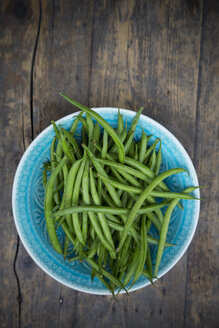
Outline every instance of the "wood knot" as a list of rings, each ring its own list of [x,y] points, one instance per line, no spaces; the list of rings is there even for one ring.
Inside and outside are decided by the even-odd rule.
[[[16,1],[13,8],[13,12],[15,17],[21,20],[22,19],[24,19],[27,15],[28,10],[28,6],[26,2],[27,1],[23,1],[19,0],[21,1]]]
[[[21,265],[22,269],[26,271],[27,270],[33,269],[31,268],[34,266],[34,262],[33,261],[29,255],[25,255],[27,256],[24,256],[21,262]]]

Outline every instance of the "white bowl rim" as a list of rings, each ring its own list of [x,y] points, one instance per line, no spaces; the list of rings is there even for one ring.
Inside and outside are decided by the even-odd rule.
[[[15,191],[22,165],[23,162],[34,147],[37,142],[37,140],[49,130],[53,127],[51,123],[50,125],[38,134],[26,149],[21,158],[15,173],[14,178],[12,190],[12,209],[15,225],[19,236],[26,250],[35,263],[46,273],[55,280],[68,287],[75,290],[86,293],[96,295],[111,295],[111,293],[107,291],[105,292],[101,292],[89,290],[85,290],[85,288],[74,287],[58,278],[48,270],[44,268],[43,264],[35,258],[31,251],[26,244],[25,239],[21,232],[19,228],[18,221],[16,216],[15,203],[16,195]],[[194,166],[190,157],[185,149],[178,139],[165,127],[155,120],[143,114],[141,114],[140,118],[149,122],[158,127],[166,133],[170,138],[174,140],[178,147],[180,148],[188,162],[190,174],[199,186],[198,179]],[[197,210],[193,218],[193,227],[186,245],[182,249],[179,255],[176,259],[162,274],[158,276],[159,279],[172,269],[180,260],[187,250],[194,236],[197,226],[199,217],[200,209],[200,200],[196,200],[198,203]],[[117,113],[120,108],[120,113],[124,114],[128,113],[134,116],[136,112],[131,110],[125,109],[118,107],[95,107],[91,109],[97,112],[104,110],[111,110]],[[64,120],[71,119],[76,116],[81,112],[79,111],[72,113],[67,115],[56,121],[57,124]],[[150,285],[149,281],[144,284],[140,286],[136,287],[132,287],[131,292],[138,290]],[[200,198],[200,191],[198,188],[198,198]],[[125,291],[121,291],[120,293],[125,293]]]

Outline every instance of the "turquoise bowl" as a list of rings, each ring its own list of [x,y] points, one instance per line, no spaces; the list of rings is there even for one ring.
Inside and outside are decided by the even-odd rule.
[[[43,204],[44,196],[44,191],[42,181],[42,163],[49,160],[50,144],[54,136],[54,132],[51,125],[38,135],[25,152],[18,166],[14,179],[12,197],[12,203],[14,219],[17,230],[21,240],[28,253],[40,268],[56,280],[65,285],[76,290],[88,293],[100,295],[106,295],[110,293],[96,277],[92,283],[90,276],[90,267],[85,263],[74,262],[70,263],[54,251],[49,241],[44,216],[44,208]],[[198,186],[198,179],[193,165],[189,156],[179,141],[165,128],[155,121],[143,115],[141,115],[135,134],[135,139],[140,140],[142,131],[141,126],[148,135],[152,134],[151,143],[157,138],[161,138],[162,142],[162,149],[163,161],[161,167],[161,172],[165,170],[178,167],[182,167],[189,171],[189,175],[186,173],[176,174],[165,180],[165,181],[172,191],[180,191],[190,186]],[[172,215],[167,238],[168,241],[176,244],[175,246],[165,249],[159,271],[158,277],[162,276],[170,270],[180,259],[187,249],[192,239],[195,232],[198,220],[200,207],[200,201],[196,200],[188,200],[180,202],[184,207],[183,211],[176,207]],[[117,125],[118,108],[108,108],[95,108],[94,110],[100,114],[114,129]],[[64,128],[69,129],[73,121],[74,117],[79,113],[74,113],[59,120],[56,124],[62,124]],[[135,114],[135,112],[124,109],[120,109],[121,112],[129,127]],[[137,290],[148,285],[149,281],[145,277],[141,277],[137,283],[131,289],[131,291]],[[64,240],[62,232],[60,227],[58,234],[59,241],[63,244]],[[155,247],[151,248],[153,261],[155,258],[157,249]],[[199,190],[197,190],[192,193],[196,198],[200,198]],[[80,123],[76,132],[80,135],[81,127]],[[156,231],[151,229],[151,233],[156,237]]]

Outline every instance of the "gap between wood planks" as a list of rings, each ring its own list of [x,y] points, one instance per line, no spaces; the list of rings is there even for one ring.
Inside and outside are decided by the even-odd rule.
[[[197,87],[196,100],[196,111],[195,116],[196,114],[195,121],[195,138],[194,142],[193,161],[194,165],[196,164],[197,160],[197,147],[198,137],[197,133],[200,116],[199,110],[198,107],[198,100],[200,97],[200,84],[201,76],[200,72],[201,68],[200,66],[202,54],[203,38],[203,28],[205,8],[205,1],[203,1],[201,17],[200,32],[200,40],[199,51],[199,55],[198,64],[199,62],[198,71]],[[183,314],[184,320],[183,327],[186,328],[186,322],[187,304],[187,300],[188,280],[188,268],[187,270],[188,264],[188,252],[187,250],[187,254],[186,265],[187,263],[186,270],[185,290],[184,309],[184,316]]]
[[[33,134],[33,82],[33,77],[35,60],[37,49],[40,31],[41,24],[42,10],[42,5],[41,0],[39,0],[39,14],[38,23],[35,41],[33,51],[31,63],[30,76],[30,88],[29,86],[30,93],[30,99],[29,106],[30,110],[31,126],[31,139],[33,140],[34,135]],[[20,241],[19,235],[17,235],[17,242],[15,254],[13,264],[13,269],[15,277],[17,284],[18,293],[17,297],[18,307],[18,328],[22,327],[21,326],[21,314],[22,306],[21,308],[22,300],[22,294],[21,290],[19,277],[16,268],[16,264],[19,251]],[[25,149],[25,142],[24,144],[24,151]],[[23,136],[24,134],[24,129],[23,131]]]

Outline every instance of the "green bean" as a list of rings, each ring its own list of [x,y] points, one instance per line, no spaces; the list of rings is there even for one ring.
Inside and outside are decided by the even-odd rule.
[[[146,265],[146,268],[151,278],[152,279],[150,279],[152,283],[153,274],[153,270],[152,265],[151,255],[149,247],[149,245],[147,245],[147,250],[146,263],[145,261]]]
[[[67,182],[66,187],[66,191],[65,195],[64,204],[65,208],[69,208],[70,207],[72,203],[72,199],[73,189],[77,173],[80,166],[82,162],[82,160],[77,160],[72,166],[68,174]],[[68,226],[71,231],[73,231],[73,225],[71,217],[71,213],[67,214],[66,215],[66,219]]]
[[[96,255],[97,251],[96,245],[92,248],[91,248],[88,254],[87,258],[90,259],[91,259]]]
[[[129,183],[136,187],[142,187],[142,184],[135,178],[130,174],[129,173],[124,171],[125,170],[118,169],[117,170],[120,174],[121,175],[128,181],[129,181]],[[126,184],[126,181],[122,182]],[[118,181],[121,182],[123,181]]]
[[[101,154],[102,157],[105,157],[107,152],[108,146],[108,135],[106,130],[104,130],[103,137],[103,146]],[[94,146],[99,142],[100,134],[100,127],[98,123],[96,123],[95,129],[94,134],[94,138],[93,142]],[[101,201],[102,198],[102,183],[101,179],[98,178],[98,185],[97,190],[98,188],[98,194]],[[95,153],[96,147],[94,147],[93,153]],[[98,128],[97,130],[96,128],[97,126]]]
[[[114,204],[112,200],[107,194],[104,190],[102,190],[102,194],[103,198],[108,206],[113,207],[114,207]]]
[[[108,290],[113,294],[114,292],[111,288],[110,286],[103,277],[100,273],[97,272],[95,273],[97,277]]]
[[[82,214],[82,233],[85,243],[87,239],[88,229],[88,213],[84,212]]]
[[[144,269],[142,272],[142,275],[147,278],[152,282],[152,280],[153,276],[151,275],[150,274],[147,270]]]
[[[163,220],[163,214],[161,210],[162,209],[157,209],[156,208],[155,213],[160,223],[162,224]]]
[[[138,160],[138,147],[136,143],[135,146],[135,153],[134,158],[137,162]]]
[[[162,192],[154,191],[149,194],[155,197],[168,198],[178,198],[188,200],[199,200],[199,198],[196,198],[190,195],[184,194],[184,191],[183,193],[171,192]]]
[[[84,112],[82,111],[75,117],[75,121],[74,119],[71,127],[70,130],[70,131],[73,135],[74,134],[77,128],[79,122],[79,118],[83,115]]]
[[[134,118],[127,134],[126,141],[127,141],[132,133],[135,132],[140,116],[143,110],[143,107],[140,107]]]
[[[113,128],[97,113],[83,105],[74,100],[73,100],[61,93],[61,97],[62,96],[68,101],[72,104],[84,111],[87,113],[85,114],[90,114],[98,123],[102,125],[104,129],[106,129],[108,133],[117,145],[119,154],[119,160],[122,164],[124,161],[125,154],[123,145],[121,142],[119,137]]]
[[[119,275],[119,279],[121,282],[123,278],[125,273],[127,270],[130,258],[132,254],[131,255],[131,251],[128,250],[124,257],[122,262],[123,262],[123,266],[122,263],[120,267],[119,270],[120,274]]]
[[[159,240],[155,238],[150,235],[147,235],[147,239],[148,243],[155,245],[158,245],[159,241]],[[165,242],[165,247],[172,247],[176,245],[168,242]]]
[[[45,168],[44,167],[42,179],[44,190],[46,188],[47,180],[47,169]]]
[[[131,158],[126,156],[125,159],[124,163],[129,165],[134,168],[135,168],[145,175],[154,180],[155,176],[154,172],[149,169],[148,167],[141,163]],[[167,187],[163,181],[158,185],[165,191],[169,191],[168,187]],[[109,154],[113,157],[115,155],[113,154]],[[131,174],[130,171],[129,173]],[[150,180],[149,183],[151,182]]]
[[[106,251],[105,250],[103,262],[103,267],[105,268],[107,265],[108,256],[108,252]]]
[[[100,269],[101,274],[102,272],[102,264],[104,259],[105,251],[105,247],[102,245],[100,245],[98,257],[98,265]]]
[[[65,199],[66,191],[67,181],[68,173],[68,169],[67,164],[64,164],[62,168],[64,181],[64,186],[62,198],[62,201],[61,201],[59,209],[61,210],[64,209]]]
[[[93,280],[96,275],[96,270],[92,269],[91,274],[91,280],[93,283]]]
[[[194,190],[202,188],[203,187],[190,187],[186,188],[183,192],[184,193],[192,193]]]
[[[67,131],[65,129],[61,129],[61,130],[64,135],[69,141],[73,147],[74,150],[76,155],[77,155],[77,158],[80,159],[82,158],[82,155],[78,144],[77,143],[77,142],[73,136]]]
[[[63,155],[63,153],[61,141],[59,138],[56,149],[56,153],[61,159]]]
[[[105,238],[103,234],[100,226],[98,221],[97,220],[96,216],[93,212],[89,211],[88,210],[88,214],[92,225],[101,242],[111,253],[113,256],[114,249]],[[86,170],[85,170],[82,183],[83,184],[82,187],[83,199],[86,205],[89,205],[90,203],[89,188],[89,182],[88,184],[89,178],[89,173],[88,169]],[[90,185],[92,185],[92,182],[90,178]]]
[[[85,131],[84,127],[82,127],[82,141],[85,145],[86,144],[88,143],[86,129]]]
[[[62,249],[56,234],[54,222],[52,217],[51,217],[53,205],[53,193],[54,183],[60,170],[61,170],[66,161],[66,157],[65,159],[64,157],[54,170],[51,175],[46,186],[44,204],[45,219],[47,227],[49,238],[53,247],[58,253],[62,254]]]
[[[123,196],[122,194],[122,199],[121,199],[123,207],[126,208],[127,201],[128,199],[128,195],[127,191],[124,191]]]
[[[129,152],[131,145],[133,142],[134,135],[134,131],[130,134],[129,138],[125,141],[124,147],[125,155]]]
[[[68,247],[69,247],[69,240],[68,236],[65,237],[64,252],[64,259],[66,259]]]
[[[103,135],[103,145],[102,149],[101,154],[102,159],[105,159],[107,153],[108,147],[108,134],[106,130],[104,130]]]
[[[111,167],[110,168],[110,169],[114,176],[119,182],[123,183],[127,182],[126,181],[115,168]],[[98,179],[100,179],[99,176]]]
[[[80,256],[77,256],[73,257],[67,260],[70,262],[71,262],[75,261],[80,260]]]
[[[61,224],[61,226],[64,232],[71,242],[73,246],[74,246],[76,242],[73,237],[66,223],[65,222]]]
[[[60,132],[60,139],[63,151],[70,162],[73,163],[75,162],[75,158],[73,154],[70,150],[65,138],[61,131]]]
[[[113,250],[115,250],[115,249],[111,234],[107,221],[103,213],[97,213],[102,229],[105,236],[110,245],[112,246]],[[101,202],[97,192],[94,180],[92,169],[90,167],[90,185],[92,198],[95,205],[101,205]],[[88,185],[88,182],[87,183]],[[86,188],[86,185],[85,186]]]
[[[65,215],[76,213],[80,213],[84,212],[89,213],[87,212],[99,213],[103,213],[115,215],[125,215],[129,214],[130,210],[129,209],[125,209],[121,207],[111,207],[111,205],[114,206],[113,202],[109,207],[105,206],[88,205],[80,206],[75,206],[67,208],[63,209],[65,210],[59,210],[51,215],[55,218]],[[139,215],[154,211],[155,210],[169,205],[169,203],[165,201],[159,204],[154,204],[140,208],[137,213]],[[133,205],[131,202],[131,206]]]
[[[160,168],[162,161],[162,152],[161,145],[161,141],[160,139],[160,144],[158,153],[157,154],[157,158],[155,166],[155,171],[154,171],[156,176],[159,174]]]
[[[84,145],[82,145],[84,149],[85,149],[93,164],[96,170],[100,173],[106,177],[108,177],[105,171],[101,165],[95,158],[89,149]],[[106,184],[106,187],[108,191],[109,192],[112,199],[117,206],[121,206],[121,201],[114,187],[108,184]]]
[[[123,122],[123,117],[120,113],[120,108],[118,108],[118,125],[117,132],[119,136],[120,136],[122,132],[124,127]]]
[[[59,218],[58,223],[56,226],[56,229],[58,229],[62,224],[63,223],[66,221],[66,217],[64,216],[63,216]]]
[[[97,187],[98,193],[100,200],[102,199],[102,181],[99,177],[98,179],[98,183]]]
[[[121,143],[123,143],[125,139],[127,134],[125,130],[123,131],[122,132],[120,137]],[[115,153],[117,150],[118,149],[116,144],[112,144],[114,145],[110,148],[109,152]]]
[[[80,188],[83,174],[86,161],[83,157],[81,165],[78,171],[76,176],[75,185],[73,190],[72,201],[72,205],[74,206],[78,205]],[[73,213],[72,216],[72,221],[75,233],[80,243],[84,245],[85,244],[80,224],[79,217],[78,213]]]
[[[140,143],[139,157],[138,159],[140,163],[143,163],[144,159],[145,152],[147,147],[147,136],[143,129],[142,130],[142,137]]]
[[[149,167],[153,172],[155,170],[156,160],[156,155],[155,148],[150,158],[149,163]]]
[[[129,157],[134,158],[135,154],[135,147],[134,143],[131,143],[129,150],[129,152],[127,153]]]
[[[130,228],[131,227],[137,213],[140,208],[147,197],[154,188],[163,180],[168,177],[168,176],[186,171],[185,169],[177,168],[175,168],[167,171],[161,174],[154,179],[144,190],[141,194],[138,199],[135,203],[129,214],[120,239],[118,249],[121,250]]]
[[[106,165],[110,167],[114,167],[121,172],[122,170],[134,176],[143,180],[147,179],[146,175],[141,172],[140,172],[137,170],[132,168],[132,167],[118,163],[112,160],[108,160],[96,157],[95,160],[102,164]],[[108,153],[107,156],[108,158]]]
[[[166,238],[169,224],[171,216],[172,213],[179,200],[180,199],[176,199],[172,200],[168,207],[164,216],[164,219],[161,227],[159,243],[158,244],[158,249],[156,257],[156,261],[155,266],[154,275],[156,278],[158,271],[159,267],[163,253],[165,245]]]
[[[56,166],[55,161],[55,148],[56,140],[57,140],[56,136],[55,136],[52,141],[50,149],[50,155],[51,167],[51,171],[53,171],[54,170]],[[56,203],[57,204],[61,203],[60,202],[60,195],[57,193],[55,193],[54,196],[53,196]],[[54,190],[57,186],[58,182],[58,178],[57,176],[54,182]]]
[[[144,160],[144,164],[147,164],[148,158],[149,160],[150,155],[154,149],[155,149],[157,144],[159,141],[159,139],[156,139],[154,143],[149,147],[145,154]]]
[[[51,121],[51,122],[53,126],[54,131],[56,135],[56,137],[59,141],[60,137],[60,133],[58,128],[55,122],[53,121]]]
[[[58,138],[54,137],[51,144],[50,151],[50,159],[52,172],[54,170],[56,165],[55,164],[55,159],[54,155],[55,151],[55,147],[56,139]]]
[[[63,189],[64,185],[64,181],[63,181],[54,189],[53,194],[54,195],[58,192]]]
[[[93,144],[99,143],[100,135],[100,126],[97,122],[94,127],[92,139],[93,139]]]
[[[110,221],[109,222],[109,226],[113,229],[117,231],[121,231],[122,233],[123,229],[123,227],[125,227],[117,223]],[[133,231],[133,227],[131,227],[130,230],[129,234],[135,239],[136,239],[136,235],[134,229]]]
[[[127,191],[132,193],[141,194],[143,190],[143,188],[141,188],[124,184],[117,181],[113,179],[108,178],[100,175],[101,174],[97,174],[97,176],[101,178],[105,183],[110,184],[116,188],[120,189],[121,190]],[[191,200],[197,199],[190,195],[185,194],[183,193],[167,192],[151,191],[149,195],[148,196],[158,197],[165,198],[178,198],[182,199]]]
[[[63,152],[61,142],[61,140],[59,139],[57,144],[56,151],[56,155],[60,157],[58,158],[62,158],[63,156]],[[61,170],[59,173],[59,180],[62,181],[63,181],[63,173]]]
[[[90,228],[90,234],[93,240],[97,239],[96,238],[95,230],[94,227],[94,223],[95,225],[97,221],[97,226],[98,224],[98,222],[95,216],[90,218],[90,220],[92,224],[92,220],[94,217],[93,223]],[[100,229],[100,233],[102,232],[100,228],[100,226],[98,226],[98,230],[99,229]],[[96,230],[97,232],[97,227]]]
[[[87,134],[88,134],[88,128],[86,119],[83,117],[79,117],[79,121],[81,122],[83,127]]]
[[[124,279],[124,282],[123,283],[125,287],[131,280],[134,274],[138,263],[140,250],[139,247],[136,247],[134,254],[130,263],[129,268]]]
[[[144,214],[141,219],[141,246],[139,254],[139,258],[136,270],[134,276],[132,284],[133,285],[140,277],[144,268],[145,260],[146,260],[147,248],[147,241],[146,236],[147,232],[146,227],[146,217]]]
[[[88,138],[89,142],[88,145],[89,147],[93,136],[94,124],[92,119],[89,113],[86,113],[86,120],[87,126]]]
[[[108,219],[109,220],[112,222],[120,224],[122,224],[121,220],[117,217],[114,215],[109,213],[105,213],[105,215]]]
[[[153,223],[155,227],[158,231],[159,232],[160,232],[161,226],[161,224],[157,217],[153,214],[155,213],[149,212],[147,214],[148,219]]]
[[[128,235],[126,240],[124,244],[124,246],[122,250],[120,258],[121,264],[121,266],[124,266],[125,260],[125,258],[130,247],[131,241],[132,241],[131,236]]]
[[[102,274],[111,281],[117,286],[121,288],[123,288],[123,284],[110,273],[104,269],[102,269]],[[86,259],[87,262],[98,272],[99,272],[99,268],[97,264],[95,263],[96,262],[90,259]]]

